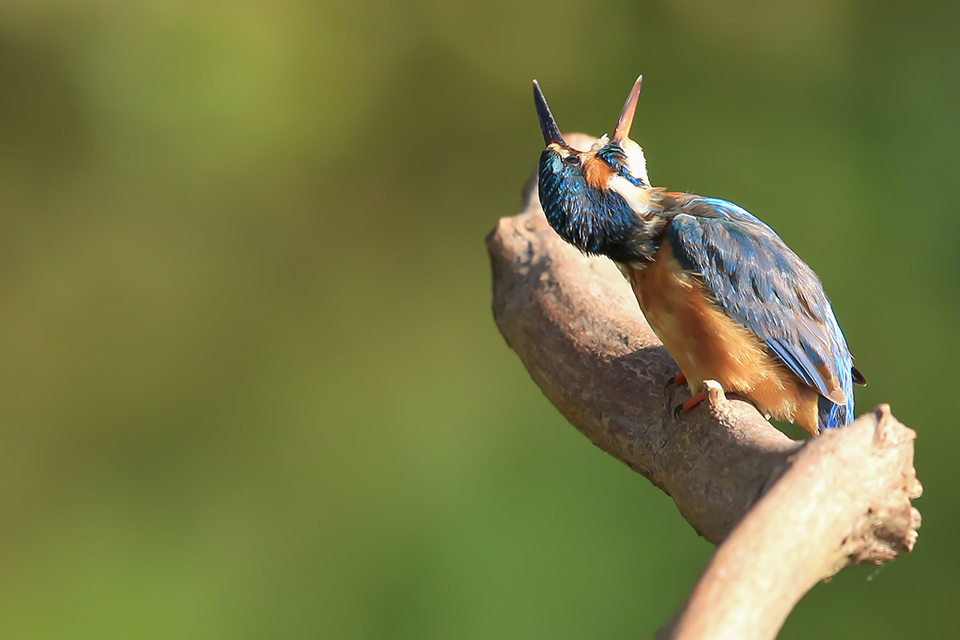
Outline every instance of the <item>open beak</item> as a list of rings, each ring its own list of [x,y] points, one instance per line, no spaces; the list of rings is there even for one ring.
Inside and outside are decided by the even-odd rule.
[[[533,81],[535,103],[545,143],[548,146],[554,143],[567,147],[563,139],[559,129],[540,88],[536,80]]]
[[[635,113],[636,106],[641,87],[642,79],[642,74],[636,81],[627,99],[622,111],[616,128],[613,135],[612,140],[618,142],[626,139],[629,135]]]

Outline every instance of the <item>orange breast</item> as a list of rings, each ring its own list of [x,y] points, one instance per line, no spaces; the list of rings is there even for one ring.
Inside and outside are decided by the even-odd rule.
[[[629,274],[633,289],[648,322],[683,371],[692,392],[701,391],[703,380],[716,380],[725,390],[749,399],[762,411],[782,420],[796,421],[809,432],[816,433],[818,428],[816,391],[806,385],[768,352],[755,334],[732,320],[716,305],[712,303],[703,284],[693,276],[683,271],[675,260],[670,242],[665,240],[652,262],[642,269],[630,270]]]

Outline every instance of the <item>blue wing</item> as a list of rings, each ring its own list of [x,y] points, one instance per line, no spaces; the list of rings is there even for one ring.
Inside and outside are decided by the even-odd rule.
[[[819,279],[807,265],[787,247],[772,229],[740,207],[719,199],[692,197],[684,202],[670,224],[668,234],[676,258],[681,267],[699,276],[722,309],[734,320],[754,332],[789,369],[820,394],[819,409],[821,429],[843,426],[853,420],[852,358]]]

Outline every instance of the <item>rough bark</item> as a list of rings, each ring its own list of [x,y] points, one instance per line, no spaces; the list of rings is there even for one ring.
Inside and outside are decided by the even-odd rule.
[[[637,471],[673,498],[682,516],[706,539],[720,546],[687,602],[660,633],[663,638],[735,638],[742,640],[773,638],[800,597],[816,584],[851,564],[888,561],[914,546],[921,517],[909,502],[922,492],[913,467],[913,431],[896,421],[885,404],[864,415],[852,425],[806,441],[793,441],[768,423],[748,402],[726,397],[715,383],[709,386],[707,402],[676,417],[673,408],[689,397],[689,390],[669,384],[678,368],[646,323],[628,285],[610,260],[584,256],[557,236],[544,219],[533,183],[528,189],[525,213],[503,219],[487,239],[493,269],[495,318],[501,332],[550,401],[596,445]],[[573,145],[586,148],[589,138],[566,136]]]

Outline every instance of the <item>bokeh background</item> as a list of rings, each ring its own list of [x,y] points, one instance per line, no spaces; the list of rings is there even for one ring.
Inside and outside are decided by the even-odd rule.
[[[489,639],[650,637],[686,595],[713,550],[683,522],[669,498],[588,443],[546,401],[498,335],[490,313],[490,278],[483,238],[500,217],[519,211],[520,191],[543,147],[529,86],[538,77],[564,131],[609,132],[636,74],[646,75],[633,136],[646,148],[653,183],[734,200],[771,224],[821,275],[870,387],[857,392],[861,411],[886,401],[916,431],[924,524],[915,553],[885,567],[851,570],[810,592],[786,623],[781,638],[951,638],[960,624],[960,483],[953,401],[960,383],[960,254],[960,3],[835,0],[772,4],[761,0],[408,2],[3,0],[0,17],[0,638],[172,638]]]

